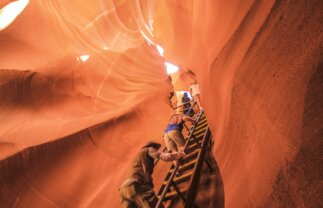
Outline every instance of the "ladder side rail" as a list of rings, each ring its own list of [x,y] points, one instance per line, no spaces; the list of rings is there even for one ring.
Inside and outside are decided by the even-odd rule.
[[[160,199],[159,199],[157,204],[155,208],[160,208],[163,202],[165,197],[168,190],[172,184],[174,178],[179,167],[179,166],[181,159],[179,159],[177,164],[174,169],[174,170],[171,175],[161,195]]]
[[[172,185],[177,193],[182,199],[184,201],[186,201],[186,198],[185,197],[180,191],[176,185],[174,181],[172,181]]]
[[[193,170],[193,175],[190,180],[189,185],[189,190],[187,191],[186,198],[188,199],[185,203],[185,208],[190,208],[194,206],[195,205],[194,201],[195,201],[196,194],[202,168],[204,159],[205,159],[205,155],[208,143],[208,141],[210,137],[210,132],[209,127],[207,127],[206,132],[203,139],[202,148],[198,156],[198,160]]]

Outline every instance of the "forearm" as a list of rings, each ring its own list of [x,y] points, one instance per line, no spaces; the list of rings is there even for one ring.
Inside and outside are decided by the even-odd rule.
[[[162,160],[166,162],[177,160],[184,155],[186,154],[182,152],[178,152],[176,153],[161,153],[159,157]]]
[[[196,120],[190,117],[186,116],[182,119],[185,121],[188,121],[194,123]]]

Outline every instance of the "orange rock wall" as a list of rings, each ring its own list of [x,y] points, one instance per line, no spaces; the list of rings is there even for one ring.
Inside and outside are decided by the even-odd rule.
[[[320,0],[304,1],[226,1],[206,0],[202,2],[165,0],[149,1],[125,1],[35,0],[30,2],[23,13],[7,28],[0,32],[0,99],[0,204],[4,207],[119,207],[118,188],[124,179],[128,162],[141,146],[151,137],[161,141],[162,131],[171,112],[164,101],[166,93],[170,88],[163,64],[165,60],[195,71],[201,90],[201,99],[216,143],[215,154],[224,182],[225,207],[319,207],[320,203],[321,184],[322,108],[322,17],[323,4]],[[147,43],[146,39],[165,48],[165,57],[160,57],[153,45]],[[77,61],[76,56],[90,54],[88,62]],[[159,169],[155,172],[156,179],[164,176],[163,170]]]

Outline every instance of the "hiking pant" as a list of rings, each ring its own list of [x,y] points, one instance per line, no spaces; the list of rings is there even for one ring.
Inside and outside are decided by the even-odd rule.
[[[178,152],[178,148],[179,146],[181,147],[185,146],[185,140],[183,135],[180,131],[176,130],[172,130],[164,134],[164,140],[166,147],[168,151],[177,152]]]
[[[120,189],[120,194],[122,206],[124,208],[155,208],[156,205],[158,201],[158,199],[155,193],[154,192],[153,187],[149,185],[143,185],[138,182],[129,182],[129,179],[122,184],[122,185]]]

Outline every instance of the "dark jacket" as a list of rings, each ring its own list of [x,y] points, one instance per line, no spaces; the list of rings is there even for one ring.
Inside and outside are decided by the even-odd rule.
[[[152,179],[152,175],[154,167],[154,160],[158,158],[160,154],[156,149],[152,147],[154,144],[149,145],[151,144],[148,143],[142,148],[132,161],[129,168],[128,173],[128,178],[132,178],[137,180],[140,184],[153,186]]]

